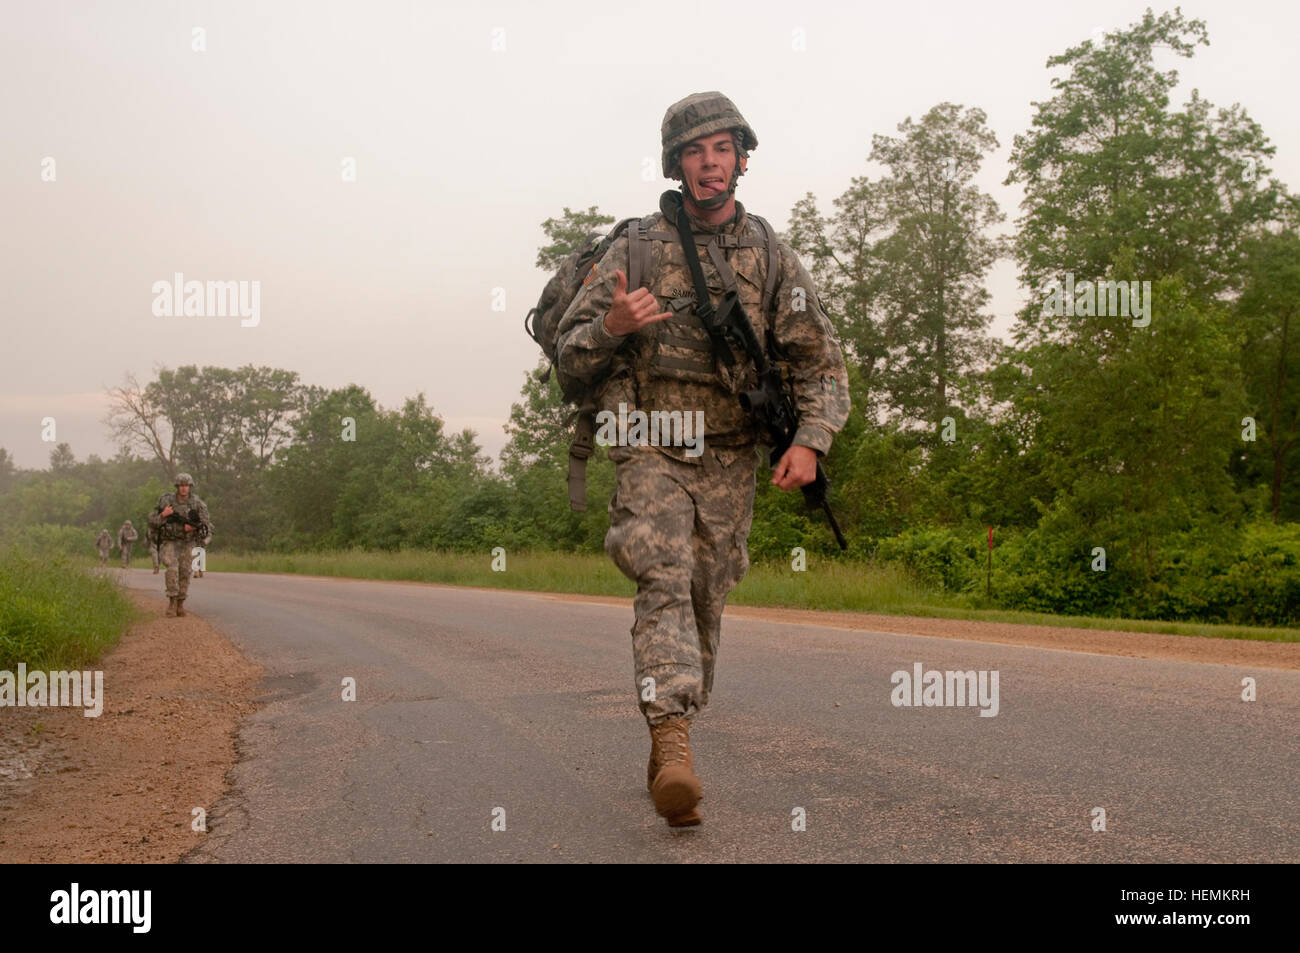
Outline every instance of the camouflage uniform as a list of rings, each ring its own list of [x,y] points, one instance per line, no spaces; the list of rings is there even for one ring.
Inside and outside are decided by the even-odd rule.
[[[181,501],[178,491],[162,494],[148,521],[150,529],[160,536],[159,552],[165,571],[165,587],[168,597],[182,603],[187,596],[191,572],[192,547],[211,532],[212,523],[205,503],[194,494],[192,481],[188,498]],[[170,505],[175,513],[179,513],[184,521],[180,522],[161,516],[161,511]],[[187,474],[179,474],[176,480],[189,479]],[[186,532],[183,523],[188,522],[193,528]]]
[[[105,565],[113,544],[107,529],[105,527],[96,538],[95,544],[100,560],[101,566]]]
[[[131,551],[134,541],[138,539],[138,534],[128,519],[119,530],[118,537],[118,545],[121,551],[122,563],[122,568],[128,568],[129,564]]]
[[[767,261],[762,229],[737,200],[735,217],[720,226],[701,222],[683,208],[680,193],[670,190],[660,198],[660,212],[641,220],[649,235],[671,233],[673,240],[651,240],[645,281],[662,309],[677,315],[621,337],[607,333],[602,320],[612,306],[617,270],[629,271],[629,235],[622,235],[595,266],[559,324],[558,363],[561,372],[597,385],[596,406],[617,414],[620,401],[629,409],[704,412],[704,454],[691,458],[684,447],[612,447],[608,455],[616,462],[616,488],[609,506],[611,525],[605,540],[605,551],[638,586],[632,631],[636,690],[642,713],[652,726],[679,715],[689,719],[706,705],[713,685],[722,614],[727,595],[748,570],[747,539],[752,521],[758,436],[736,395],[756,382],[752,360],[739,350],[732,368],[714,363],[706,334],[693,310],[694,286],[676,231],[676,215],[685,213],[695,234],[713,236],[714,249],[701,248],[701,265],[715,308],[726,285],[717,260],[732,270],[738,295],[760,341],[765,340],[769,316],[761,309]],[[848,415],[847,375],[842,354],[816,295],[812,278],[790,247],[781,242],[772,333],[792,372],[801,425],[794,442],[825,454]],[[645,699],[643,678],[654,678],[654,700]]]

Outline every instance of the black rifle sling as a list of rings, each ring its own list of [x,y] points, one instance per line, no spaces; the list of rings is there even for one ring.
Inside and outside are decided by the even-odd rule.
[[[676,223],[681,245],[691,274],[696,294],[695,312],[710,336],[715,360],[728,366],[734,365],[735,359],[726,340],[721,323],[715,320],[715,313],[703,273],[694,236],[689,224],[687,213],[682,205],[677,207]]]

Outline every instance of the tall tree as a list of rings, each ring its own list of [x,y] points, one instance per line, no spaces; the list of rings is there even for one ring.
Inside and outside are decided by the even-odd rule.
[[[1277,234],[1267,234],[1247,246],[1247,282],[1236,308],[1245,332],[1242,359],[1252,414],[1258,421],[1258,435],[1268,452],[1268,477],[1270,506],[1274,522],[1281,521],[1283,510],[1283,489],[1300,453],[1300,236],[1293,229]]]
[[[988,362],[992,348],[986,330],[991,318],[982,311],[990,297],[983,284],[987,270],[1004,249],[1002,241],[987,232],[1005,218],[993,199],[972,183],[985,155],[998,146],[982,110],[941,102],[915,123],[910,116],[898,125],[899,137],[875,135],[869,160],[883,164],[889,172],[877,182],[855,176],[849,189],[834,201],[837,211],[829,220],[819,217],[811,194],[793,207],[789,242],[798,251],[809,255],[820,296],[829,303],[839,332],[864,376],[869,398],[880,392],[880,406],[902,421],[918,423],[932,432],[950,411],[962,381]]]
[[[1089,282],[1107,277],[1119,259],[1130,260],[1133,275],[1146,280],[1178,274],[1189,292],[1206,300],[1237,285],[1242,242],[1276,214],[1285,190],[1269,176],[1265,160],[1275,152],[1261,129],[1238,105],[1211,115],[1212,107],[1195,92],[1181,111],[1169,110],[1170,92],[1179,81],[1176,70],[1157,70],[1154,57],[1159,49],[1187,58],[1208,41],[1204,21],[1186,19],[1177,11],[1156,16],[1148,9],[1140,23],[1107,34],[1103,43],[1084,42],[1048,59],[1047,67],[1069,67],[1069,74],[1051,81],[1057,95],[1036,104],[1030,131],[1015,137],[1007,183],[1021,183],[1025,193],[1015,246],[1023,283],[1039,298],[1022,312],[1019,333],[1072,342],[1095,332],[1088,323],[1042,314],[1038,306],[1050,280],[1065,282],[1067,273]]]
[[[165,476],[169,479],[179,470],[176,458],[176,433],[157,402],[156,394],[138,381],[134,374],[127,373],[123,385],[108,390],[110,409],[103,422],[109,427],[112,439],[122,446],[141,450],[157,461]]]

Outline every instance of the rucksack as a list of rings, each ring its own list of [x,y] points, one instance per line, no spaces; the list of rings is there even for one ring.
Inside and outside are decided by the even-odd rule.
[[[571,510],[579,512],[586,510],[586,460],[594,453],[595,409],[593,386],[560,372],[557,362],[557,344],[559,324],[594,263],[598,263],[617,239],[630,229],[627,284],[629,290],[642,286],[649,257],[648,243],[653,239],[679,240],[676,234],[646,231],[639,218],[628,218],[619,222],[605,235],[595,231],[588,233],[577,249],[565,258],[544,288],[536,306],[529,311],[524,320],[525,329],[551,363],[541,380],[547,382],[553,369],[564,400],[576,408],[575,431],[569,450],[568,484]],[[748,212],[761,225],[767,254],[767,281],[763,300],[765,309],[772,308],[778,269],[778,251],[775,233],[765,219]]]
[[[535,307],[528,312],[524,322],[525,330],[539,346],[551,364],[541,381],[546,382],[554,369],[565,401],[579,405],[583,403],[587,388],[584,383],[561,373],[557,365],[557,340],[560,321],[580,289],[592,265],[600,261],[611,246],[636,219],[629,218],[619,222],[607,235],[594,231],[587,234],[578,248],[564,259],[554,275],[547,283]],[[637,287],[629,274],[628,288]]]

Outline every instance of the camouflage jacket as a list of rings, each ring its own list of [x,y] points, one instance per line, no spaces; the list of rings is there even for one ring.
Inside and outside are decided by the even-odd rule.
[[[718,255],[734,274],[735,289],[760,342],[766,341],[769,320],[778,360],[792,380],[800,423],[794,442],[825,455],[848,415],[850,405],[844,359],[830,323],[819,303],[812,278],[788,244],[778,243],[780,269],[771,314],[763,314],[762,301],[768,260],[761,226],[737,200],[735,217],[720,226],[704,223],[683,211],[675,190],[661,195],[660,211],[640,221],[651,237],[643,281],[663,309],[675,315],[628,335],[610,335],[602,322],[612,303],[618,270],[628,273],[630,234],[620,236],[589,274],[558,325],[557,363],[562,371],[595,387],[597,409],[618,413],[620,402],[630,410],[704,411],[705,443],[711,447],[752,448],[759,438],[748,415],[740,409],[738,394],[755,383],[753,363],[743,351],[733,349],[737,362],[729,368],[713,362],[706,333],[694,311],[694,284],[676,232],[676,214],[687,214],[695,235],[735,236],[745,244],[723,237],[714,250],[697,243],[702,270],[714,307],[719,306],[726,283],[713,258]],[[660,451],[683,461],[701,463],[680,447],[658,447]]]
[[[128,542],[133,542],[138,539],[138,534],[133,526],[128,526],[125,524],[119,529],[118,536],[118,543],[119,547]]]
[[[205,503],[192,493],[187,500],[181,501],[174,491],[162,494],[155,509],[148,518],[148,524],[152,535],[156,535],[163,540],[178,540],[187,539],[197,543],[210,535],[212,531],[212,523]],[[183,523],[167,518],[162,517],[161,512],[169,505],[173,506],[174,513],[179,513],[194,529],[186,533]]]

